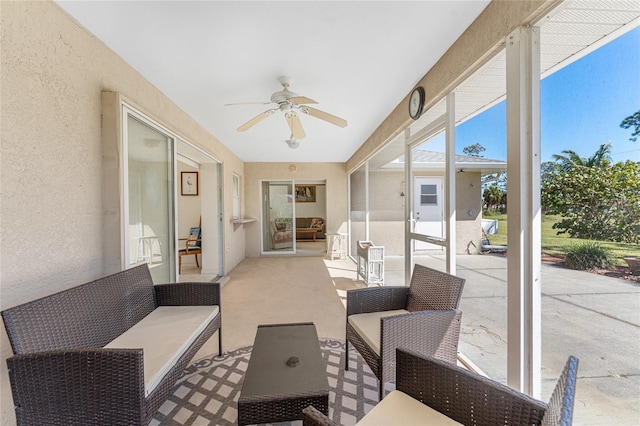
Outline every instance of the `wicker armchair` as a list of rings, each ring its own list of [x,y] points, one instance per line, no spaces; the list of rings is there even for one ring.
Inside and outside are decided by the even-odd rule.
[[[423,404],[412,413],[402,412],[392,405],[391,395],[375,407],[361,420],[362,424],[393,424],[405,424],[411,416],[415,415],[422,419],[434,415],[433,410],[443,414],[450,419],[464,425],[493,426],[498,424],[513,425],[555,425],[570,426],[572,422],[574,398],[578,363],[578,359],[570,356],[558,381],[548,404],[539,401],[499,383],[453,364],[447,363],[429,356],[422,356],[414,352],[397,349],[396,393],[401,392],[400,397],[406,399],[413,399]],[[304,425],[336,426],[336,424],[310,405],[303,410]],[[391,423],[387,420],[393,415],[395,423]]]
[[[461,312],[457,310],[465,280],[449,274],[416,264],[409,287],[375,287],[347,291],[346,324],[347,353],[349,342],[357,349],[379,380],[379,396],[381,400],[384,395],[384,383],[394,379],[396,348],[400,347],[409,349],[425,355],[431,355],[452,363],[456,363],[460,328]],[[347,355],[344,369],[349,370],[349,360]]]

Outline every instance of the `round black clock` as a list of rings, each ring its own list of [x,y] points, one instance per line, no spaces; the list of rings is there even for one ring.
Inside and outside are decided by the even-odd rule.
[[[425,99],[425,92],[423,88],[419,86],[415,88],[412,92],[410,96],[409,103],[409,113],[411,118],[415,120],[419,118],[422,113],[423,108]]]

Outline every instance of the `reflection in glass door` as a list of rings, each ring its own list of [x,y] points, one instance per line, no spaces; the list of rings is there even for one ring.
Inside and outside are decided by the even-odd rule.
[[[133,112],[125,108],[125,179],[126,183],[125,200],[125,269],[144,262],[148,264],[154,282],[172,282],[175,278],[174,216],[173,139],[145,120],[133,115]]]
[[[295,230],[294,223],[293,182],[289,181],[262,181],[262,252],[293,252],[295,249]]]

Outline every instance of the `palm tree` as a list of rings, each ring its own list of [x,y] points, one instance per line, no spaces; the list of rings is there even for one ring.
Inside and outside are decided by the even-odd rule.
[[[504,195],[504,192],[497,185],[493,184],[493,185],[489,186],[484,190],[483,195],[484,201],[486,205],[487,210],[491,210],[494,207],[497,211],[497,207],[501,201]]]
[[[584,158],[579,156],[574,150],[563,150],[561,154],[555,154],[551,157],[556,161],[559,162],[562,170],[565,171],[572,167],[577,166],[586,167],[590,168],[605,165],[611,162],[611,142],[607,142],[599,146],[599,148],[592,156]]]

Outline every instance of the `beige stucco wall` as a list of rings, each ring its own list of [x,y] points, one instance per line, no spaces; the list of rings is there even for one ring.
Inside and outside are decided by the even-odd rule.
[[[169,129],[223,162],[225,188],[231,188],[232,172],[243,175],[244,163],[114,53],[81,27],[50,1],[0,2],[1,31],[1,182],[2,194],[0,231],[1,237],[0,310],[103,276],[105,265],[103,241],[103,209],[101,119],[101,91],[120,92]],[[1,351],[0,425],[15,424],[5,360],[11,352],[4,327],[0,327]],[[226,220],[225,243],[227,247],[225,270],[229,271],[245,257],[245,231],[235,231]],[[231,190],[225,192],[225,216],[230,217]]]
[[[290,163],[245,163],[245,217],[260,219],[260,181],[265,180],[286,180],[303,181],[326,180],[326,220],[327,232],[347,232],[347,221],[348,217],[347,202],[347,176],[343,163],[296,163],[296,172],[289,172]],[[260,256],[260,221],[244,225],[246,236],[246,257],[255,257]]]
[[[385,256],[404,256],[404,203],[412,201],[400,195],[405,177],[403,171],[379,171],[370,173],[370,239],[377,245],[385,246]],[[477,172],[456,173],[456,254],[466,254],[469,242],[473,241],[476,247],[480,247],[481,233],[481,175]],[[412,176],[442,176],[442,174],[416,171]],[[471,246],[470,254],[476,254]]]

